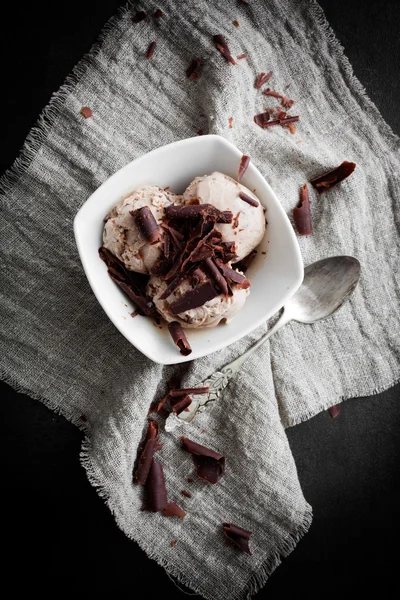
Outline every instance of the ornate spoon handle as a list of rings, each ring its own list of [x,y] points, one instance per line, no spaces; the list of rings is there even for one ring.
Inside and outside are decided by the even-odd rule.
[[[283,311],[282,315],[272,328],[244,353],[232,362],[226,365],[219,371],[214,372],[211,376],[195,387],[202,387],[209,386],[210,391],[206,394],[193,398],[192,402],[187,411],[184,411],[177,416],[171,413],[165,422],[165,431],[172,431],[183,423],[190,423],[195,417],[197,413],[204,411],[205,407],[209,404],[219,400],[222,392],[227,386],[231,378],[239,371],[245,360],[280,328],[291,320],[290,316]]]

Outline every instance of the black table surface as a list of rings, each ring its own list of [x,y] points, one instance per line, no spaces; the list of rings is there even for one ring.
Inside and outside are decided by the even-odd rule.
[[[148,585],[147,598],[162,594],[184,599],[184,593],[176,588],[163,569],[150,559],[118,529],[106,506],[88,482],[79,461],[82,434],[72,425],[37,402],[1,383],[0,390],[2,396],[0,430],[3,514],[1,532],[3,554],[0,590],[12,589],[13,595],[39,594],[43,597],[85,593],[121,597],[125,594],[142,597],[137,585]],[[346,402],[339,417],[333,421],[327,412],[287,431],[305,496],[313,507],[314,519],[310,531],[272,576],[256,598],[290,598],[299,593],[308,599],[350,594],[358,598],[378,586],[381,598],[393,598],[392,588],[398,589],[398,553],[395,549],[399,533],[400,385],[380,394]],[[36,3],[8,3],[1,25],[2,66],[0,170],[4,171],[12,164],[29,130],[49,98],[95,40],[104,23],[121,4],[117,1],[55,3],[46,0]],[[321,5],[353,65],[355,73],[394,131],[400,134],[400,115],[398,99],[400,94],[400,0],[322,0]]]

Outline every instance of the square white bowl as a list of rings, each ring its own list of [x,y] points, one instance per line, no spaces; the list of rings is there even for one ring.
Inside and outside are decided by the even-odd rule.
[[[265,208],[268,224],[265,237],[258,248],[257,256],[247,273],[251,283],[250,293],[243,308],[228,325],[220,325],[211,329],[197,330],[185,330],[193,351],[188,357],[182,356],[170,337],[166,324],[160,331],[148,317],[130,317],[135,307],[108,275],[106,266],[99,257],[98,250],[102,244],[103,218],[115,203],[137,188],[147,185],[169,186],[173,192],[182,193],[195,177],[219,171],[236,179],[242,152],[225,139],[217,135],[208,135],[190,138],[167,145],[150,152],[126,165],[102,184],[88,199],[81,208],[74,219],[74,231],[79,254],[88,280],[96,297],[110,319],[123,335],[148,358],[160,364],[174,364],[193,360],[217,351],[239,340],[276,313],[295,292],[302,282],[304,270],[300,251],[293,228],[276,195],[255,166],[251,162],[241,182],[255,193]]]

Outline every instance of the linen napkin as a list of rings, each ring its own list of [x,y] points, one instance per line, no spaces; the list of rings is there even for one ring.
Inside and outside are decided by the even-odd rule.
[[[399,142],[363,90],[318,5],[312,0],[250,0],[249,4],[232,2],[151,0],[123,9],[106,26],[100,40],[55,95],[27,139],[20,158],[1,181],[1,376],[10,384],[55,409],[87,433],[81,456],[89,478],[114,515],[118,526],[170,574],[208,600],[242,599],[256,592],[311,525],[312,510],[304,499],[284,428],[309,418],[345,398],[378,393],[399,380],[399,271],[398,200],[400,188]],[[227,349],[181,367],[163,367],[146,359],[121,336],[100,308],[83,273],[74,242],[72,222],[79,207],[102,182],[123,165],[153,148],[195,135],[198,130],[224,135],[250,156],[276,192],[289,216],[304,182],[348,159],[358,164],[353,176],[322,196],[311,191],[314,234],[299,240],[305,264],[330,255],[347,254],[359,258],[363,269],[360,283],[350,301],[332,318],[313,325],[289,324],[251,357],[218,402],[184,431],[190,438],[225,455],[228,467],[220,483],[211,486],[194,477],[191,456],[180,447],[179,432],[161,433],[162,449],[156,454],[164,469],[169,500],[178,502],[188,514],[183,520],[142,511],[143,489],[131,480],[138,447],[146,429],[148,406],[165,392],[165,381],[177,371],[185,384],[194,385],[240,354],[267,330],[267,324]],[[253,87],[257,74],[273,70],[270,86],[297,101],[291,112],[301,116],[295,135],[280,126],[262,131],[252,117],[279,102]],[[251,531],[251,556],[225,545],[221,523],[230,522]],[[213,43],[212,35],[223,34],[234,56],[247,53],[235,66],[226,62]],[[204,60],[203,72],[197,81],[188,80],[185,71],[195,56]],[[150,42],[158,44],[151,60],[144,59]],[[147,18],[133,24],[132,15],[141,8]],[[80,113],[82,106],[90,106],[94,115],[86,120]],[[185,498],[179,492],[189,487],[193,497]],[[164,14],[159,20],[151,16],[158,7]]]

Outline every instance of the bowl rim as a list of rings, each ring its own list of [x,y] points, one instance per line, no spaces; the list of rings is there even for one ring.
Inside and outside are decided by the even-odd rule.
[[[155,159],[157,155],[181,146],[198,145],[213,139],[219,143],[225,145],[240,158],[243,154],[232,142],[217,134],[208,134],[180,140],[167,144],[141,155],[129,162],[105,180],[85,201],[74,216],[73,227],[75,239],[80,259],[86,276],[93,293],[109,319],[123,336],[145,356],[157,364],[166,365],[179,364],[199,359],[219,351],[243,338],[264,323],[281,309],[287,301],[299,289],[304,277],[304,267],[300,248],[294,230],[286,213],[280,201],[268,182],[255,165],[251,162],[251,167],[260,176],[268,194],[272,197],[283,220],[287,225],[286,232],[294,250],[294,269],[297,273],[297,277],[293,279],[290,290],[282,296],[282,301],[276,302],[272,308],[268,317],[262,316],[255,320],[243,330],[234,335],[228,342],[222,341],[208,350],[201,351],[194,356],[183,356],[177,351],[177,360],[162,360],[152,355],[147,349],[142,346],[140,336],[133,342],[116,318],[114,311],[109,309],[89,265],[86,254],[82,246],[80,226],[85,215],[90,213],[93,204],[103,188],[110,186],[134,165],[144,159]]]

